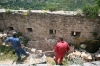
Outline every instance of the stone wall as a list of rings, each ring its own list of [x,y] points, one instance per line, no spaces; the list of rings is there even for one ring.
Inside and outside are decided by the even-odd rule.
[[[75,43],[76,39],[79,38],[85,38],[92,39],[94,38],[92,34],[92,33],[96,31],[100,33],[100,27],[99,29],[100,24],[100,20],[98,19],[94,21],[92,21],[83,16],[71,16],[58,14],[44,13],[35,13],[35,12],[27,15],[12,13],[0,13],[0,26],[1,24],[0,28],[3,29],[13,28],[15,30],[19,32],[22,32],[23,35],[31,39],[32,40],[42,40],[46,38],[49,39],[56,39],[60,36],[63,36],[66,41],[70,43]]]

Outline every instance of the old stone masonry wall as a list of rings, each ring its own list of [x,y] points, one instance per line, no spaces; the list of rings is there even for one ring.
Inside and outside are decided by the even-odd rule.
[[[29,14],[24,15],[26,14],[16,13],[0,13],[0,28],[3,29],[9,29],[13,30],[13,29],[17,31],[18,32],[20,32],[25,36],[32,40],[36,40],[51,39],[56,39],[60,36],[63,36],[66,41],[70,43],[75,43],[75,42],[77,38],[94,39],[93,34],[93,32],[99,32],[100,34],[100,27],[99,29],[100,24],[100,20],[98,19],[94,21],[92,21],[83,16],[71,15],[61,14],[49,13],[45,13],[47,12],[43,13],[34,12]]]

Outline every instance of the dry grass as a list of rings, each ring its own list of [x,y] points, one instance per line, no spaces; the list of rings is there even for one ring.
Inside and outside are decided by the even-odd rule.
[[[47,57],[46,59],[48,64],[55,65],[55,62],[52,57]]]
[[[47,63],[51,65],[52,66],[52,65],[56,65],[54,60],[55,59],[51,57],[47,57]],[[63,66],[69,65],[68,64],[66,56],[63,62],[64,65]]]
[[[0,56],[0,61],[2,61],[8,59],[13,60],[13,61],[17,60],[17,58],[16,54],[12,54],[12,51],[9,52]]]

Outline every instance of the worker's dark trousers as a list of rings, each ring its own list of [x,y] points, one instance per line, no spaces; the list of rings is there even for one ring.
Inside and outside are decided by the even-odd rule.
[[[19,48],[16,50],[15,51],[19,59],[20,57],[21,59],[21,53],[26,56],[28,55],[23,48],[19,47],[21,48]]]

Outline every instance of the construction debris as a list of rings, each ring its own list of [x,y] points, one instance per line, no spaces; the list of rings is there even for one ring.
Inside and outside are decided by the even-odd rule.
[[[74,52],[69,54],[68,57],[69,60],[72,60],[77,57],[78,58],[84,59],[82,60],[86,62],[92,61],[92,55],[89,53],[77,51]]]
[[[95,60],[100,60],[100,47],[99,50],[94,54],[95,58]]]
[[[55,53],[52,51],[57,43],[57,40],[53,39],[46,39],[42,40],[32,41],[32,40],[28,42],[29,43],[25,46],[27,47],[23,46],[27,52],[28,53],[30,54],[29,60],[30,64],[29,62],[30,66],[32,64],[36,64],[45,62],[46,64],[46,57],[54,57]],[[80,51],[81,50],[75,50],[74,46],[71,46],[70,49],[71,50],[67,53],[69,53],[68,56],[67,55],[69,61],[73,61],[74,63],[78,62],[78,64],[81,64],[85,62],[89,62],[94,61],[94,58],[96,60],[100,60],[100,49],[95,53],[93,54],[89,53],[84,50]],[[14,31],[15,33],[15,30],[11,30],[13,31],[5,31],[2,33],[0,33],[0,45],[4,46],[8,46],[6,47],[10,46],[8,44],[6,45],[4,41],[7,37],[11,36]],[[3,55],[5,53],[0,53],[0,55]],[[84,48],[85,46],[84,45],[80,46]],[[19,38],[23,38],[21,35]],[[82,65],[84,66],[86,64]]]

